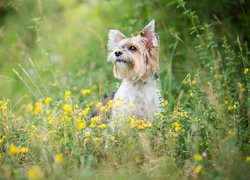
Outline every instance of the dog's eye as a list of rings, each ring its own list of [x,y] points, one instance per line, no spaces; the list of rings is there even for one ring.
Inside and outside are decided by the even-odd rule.
[[[135,46],[131,46],[130,45],[129,50],[134,51],[136,51],[137,50]]]

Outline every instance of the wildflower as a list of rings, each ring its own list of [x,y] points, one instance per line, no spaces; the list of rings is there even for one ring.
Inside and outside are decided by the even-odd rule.
[[[195,155],[193,156],[196,161],[202,161],[203,158],[202,155],[195,153],[197,154],[193,154]]]
[[[130,118],[130,126],[132,129],[135,128],[143,130],[144,129],[149,128],[153,125],[148,121],[139,119],[134,119],[130,117],[129,120]]]
[[[96,126],[96,124],[94,123],[92,123],[88,126],[91,128],[97,127]]]
[[[71,95],[72,94],[71,91],[66,91],[64,94],[64,98],[65,100],[68,99]]]
[[[245,160],[246,162],[250,162],[250,156],[247,156]]]
[[[28,170],[27,175],[29,179],[30,180],[38,180],[43,178],[43,173],[40,168],[39,166],[35,166],[33,167],[32,167]]]
[[[96,123],[100,122],[101,118],[101,116],[94,116],[96,117],[92,117],[90,120],[91,123]]]
[[[193,85],[194,85],[198,82],[196,80],[192,80],[191,83]]]
[[[45,98],[44,102],[47,104],[51,103],[52,102],[52,98],[50,97],[46,97],[48,98]]]
[[[224,102],[225,105],[228,105],[229,103],[226,99]]]
[[[182,125],[178,122],[174,122],[173,124],[172,122],[172,126],[175,131],[178,132],[182,129],[181,126]]]
[[[244,68],[243,74],[244,73],[246,76],[248,74],[249,70],[249,68]]]
[[[234,105],[228,105],[228,110],[231,111],[236,109],[237,107],[236,103],[232,104]]]
[[[72,111],[72,106],[68,104],[67,104],[63,106],[62,109],[65,113],[71,113]]]
[[[135,104],[131,103],[128,103],[127,107],[128,106],[130,108],[135,108],[136,107]]]
[[[82,131],[86,126],[86,121],[85,120],[81,120],[81,121],[77,123],[77,129],[78,131]]]
[[[106,105],[105,107],[107,111],[108,110],[112,108],[114,104],[114,101],[113,100],[109,100]]]
[[[202,169],[202,165],[197,165],[199,166],[196,166],[193,172],[196,174],[200,173],[201,169]]]
[[[42,109],[42,107],[41,103],[37,103],[35,109],[34,110],[34,114],[37,115],[41,113]]]
[[[47,120],[47,123],[51,125],[52,123],[52,118],[49,116]]]
[[[1,101],[0,108],[3,112],[7,111],[8,107],[7,108],[8,102],[6,101]]]
[[[102,105],[101,101],[100,103],[99,101],[96,105],[96,108],[100,108]]]
[[[98,128],[103,129],[104,129],[106,128],[106,124],[102,124],[98,126]]]
[[[117,104],[114,104],[113,108],[118,109],[122,107],[121,105],[116,103]]]
[[[84,89],[80,92],[84,95],[86,95],[91,93],[91,90],[89,89]]]
[[[165,108],[169,103],[167,100],[164,100],[162,104]]]
[[[61,153],[54,156],[54,162],[57,164],[62,164],[63,162],[63,154]]]
[[[91,133],[92,132],[89,131],[85,132],[84,136],[85,138],[89,138],[91,134]]]
[[[27,154],[29,150],[28,149],[28,148],[21,147],[20,149],[19,147],[19,151],[18,149],[19,153],[23,154]]]
[[[114,100],[119,101],[121,101],[121,99],[122,98],[118,97]]]
[[[88,114],[90,110],[90,109],[91,108],[87,107],[83,109],[82,112],[83,116],[85,116],[85,118]]]
[[[33,131],[37,131],[39,129],[34,125],[32,125],[31,128]]]
[[[17,155],[18,153],[18,147],[12,144],[11,146],[10,144],[9,151],[12,156],[13,155]]]
[[[109,141],[112,142],[116,141],[115,140],[115,137],[111,135],[109,137]]]
[[[4,143],[3,142],[3,139],[0,139],[0,144]]]

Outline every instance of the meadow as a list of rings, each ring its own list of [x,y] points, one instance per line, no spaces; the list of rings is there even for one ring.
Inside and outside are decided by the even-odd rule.
[[[65,0],[1,0],[0,6],[0,179],[173,179],[250,179],[250,132],[249,128],[250,104],[249,92],[250,56],[249,45],[250,35],[250,6],[248,1],[214,1],[155,0],[149,1],[119,0],[115,1]],[[160,38],[160,68],[159,73],[163,111],[157,115],[153,122],[128,117],[128,128],[115,128],[110,126],[109,119],[100,116],[89,118],[93,109],[100,106],[103,95],[115,91],[121,81],[113,77],[112,66],[107,61],[108,29],[117,29],[129,36],[136,35],[152,18],[156,21]],[[113,101],[109,101],[101,110],[107,114],[113,106]]]

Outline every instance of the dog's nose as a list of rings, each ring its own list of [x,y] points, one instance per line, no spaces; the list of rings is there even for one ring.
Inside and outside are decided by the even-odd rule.
[[[118,58],[120,55],[122,55],[122,52],[120,51],[116,51],[115,54]]]

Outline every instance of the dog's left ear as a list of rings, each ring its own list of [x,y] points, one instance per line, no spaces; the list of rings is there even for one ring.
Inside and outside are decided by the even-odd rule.
[[[151,49],[151,48],[155,47],[159,47],[159,37],[158,37],[156,25],[155,20],[152,20],[148,25],[144,27],[144,28],[140,33],[141,37],[142,37],[146,38],[147,42],[147,48]]]

